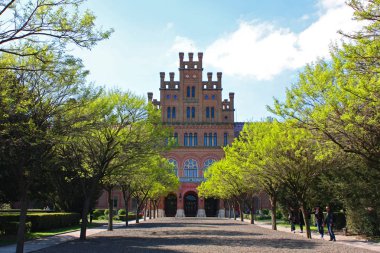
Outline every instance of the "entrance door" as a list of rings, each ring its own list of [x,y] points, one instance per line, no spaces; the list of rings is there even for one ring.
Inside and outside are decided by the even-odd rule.
[[[169,194],[165,199],[165,213],[166,217],[175,217],[177,209],[177,199],[176,195],[172,194]]]
[[[216,199],[212,198],[209,198],[205,199],[205,208],[206,216],[209,217],[216,217],[219,205],[219,201]]]
[[[184,208],[185,216],[188,217],[195,217],[197,213],[198,205],[198,198],[196,194],[194,193],[190,193],[186,195],[184,199]]]

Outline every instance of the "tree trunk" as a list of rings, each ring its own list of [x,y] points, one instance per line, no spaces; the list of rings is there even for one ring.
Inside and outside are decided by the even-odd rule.
[[[150,200],[149,202],[149,218],[151,221],[152,217],[152,205]]]
[[[232,205],[233,209],[233,212],[234,220],[237,220],[236,211],[235,205],[236,204]]]
[[[243,222],[244,222],[244,216],[243,212],[241,208],[243,206],[242,203],[239,202],[238,204],[240,216],[240,220]]]
[[[310,239],[312,238],[311,235],[310,223],[308,217],[308,212],[309,211],[305,210],[305,206],[307,205],[303,204],[301,206],[302,215],[304,220],[304,223],[306,228],[307,238]]]
[[[250,224],[254,224],[254,209],[253,204],[250,209],[250,217],[251,215],[250,220]]]
[[[84,203],[82,211],[82,221],[80,235],[80,240],[86,240],[86,234],[87,222],[87,217],[89,210],[90,202],[91,198],[90,197],[86,197]]]
[[[108,209],[109,213],[108,218],[108,225],[107,229],[108,231],[112,231],[113,229],[113,205],[112,192],[112,188],[108,188],[107,190],[108,198]]]
[[[139,216],[140,208],[140,204],[138,199],[136,199],[137,204],[136,205],[136,223],[139,223]]]
[[[271,209],[271,218],[272,226],[272,230],[277,230],[276,219],[277,202],[277,198],[276,195],[272,195],[271,197],[270,195]]]
[[[16,253],[23,253],[24,251],[25,231],[25,229],[26,223],[28,202],[27,193],[25,187],[23,187],[20,201],[21,207],[20,212],[19,225],[17,234],[17,238]]]
[[[128,206],[130,198],[128,193],[128,197],[127,194],[125,190],[121,190],[123,191],[123,196],[125,208],[126,215],[125,226],[128,227],[129,223],[128,218],[129,206]]]

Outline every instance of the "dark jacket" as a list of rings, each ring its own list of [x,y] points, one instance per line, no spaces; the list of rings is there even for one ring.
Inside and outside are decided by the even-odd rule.
[[[333,226],[334,224],[334,216],[332,212],[328,212],[325,220],[325,224],[328,226]]]
[[[322,211],[316,211],[315,214],[315,220],[319,223],[323,223],[324,221],[324,215]]]

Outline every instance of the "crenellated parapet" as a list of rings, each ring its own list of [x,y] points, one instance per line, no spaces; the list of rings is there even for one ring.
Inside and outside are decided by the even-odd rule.
[[[194,61],[194,55],[192,52],[188,53],[188,61],[185,61],[184,58],[184,54],[185,53],[181,52],[179,54],[180,65],[179,70],[190,69],[198,69],[203,70],[203,62],[202,64],[203,58],[203,53],[201,52],[198,53],[198,61]]]
[[[169,75],[170,78],[169,81],[165,81],[165,72],[160,72],[160,89],[163,90],[167,89],[167,90],[171,89],[172,90],[179,90],[180,88],[180,82],[178,81],[174,81],[175,74],[174,72],[170,72]]]
[[[222,74],[221,72],[217,72],[217,81],[213,81],[212,78],[213,73],[212,72],[208,72],[207,75],[207,81],[203,81],[202,84],[203,91],[204,90],[221,90],[222,88]]]

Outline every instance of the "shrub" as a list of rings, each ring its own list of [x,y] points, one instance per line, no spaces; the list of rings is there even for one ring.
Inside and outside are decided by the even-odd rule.
[[[120,215],[124,215],[125,217],[126,213],[125,209],[120,209],[119,211],[118,209],[118,213],[119,217]]]
[[[93,212],[93,219],[95,219],[95,220],[100,218],[100,217],[104,215],[104,210],[99,209],[95,209]]]
[[[378,215],[377,215],[375,210],[370,210],[370,211],[363,208],[358,208],[353,210],[349,209],[347,211],[347,221],[348,231],[351,232],[359,234],[364,234],[368,236],[379,236],[380,234],[380,227],[377,220]]]
[[[104,212],[104,214],[107,218],[109,215],[109,209],[105,209]]]
[[[283,218],[283,214],[281,210],[277,209],[276,212],[276,219],[282,219]]]
[[[7,222],[2,225],[0,229],[1,230],[1,234],[10,235],[16,235],[18,231],[19,226],[19,222],[11,221],[13,222]],[[25,231],[26,233],[30,233],[32,224],[30,223],[32,222],[26,222],[25,225]]]
[[[261,211],[263,215],[269,215],[269,209],[262,209]]]
[[[31,231],[38,231],[49,230],[49,229],[65,227],[74,225],[78,225],[80,220],[80,213],[28,213],[27,216],[27,222],[31,222]],[[19,218],[19,213],[0,213],[0,227],[4,227],[7,223],[12,222],[18,222]]]
[[[136,214],[131,212],[129,212],[128,215],[128,220],[134,220],[136,218]],[[123,221],[125,221],[126,217],[125,213],[124,215],[119,215],[119,219]],[[142,214],[139,214],[139,218],[140,220],[143,216]]]

